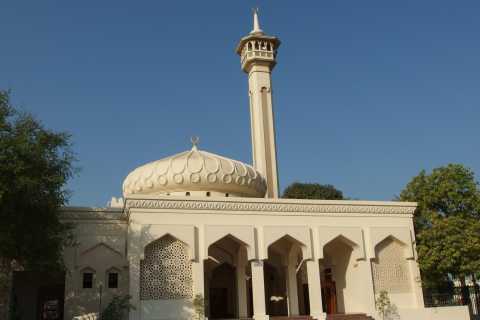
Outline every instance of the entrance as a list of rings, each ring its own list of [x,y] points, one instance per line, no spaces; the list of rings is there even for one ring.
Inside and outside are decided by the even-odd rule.
[[[337,314],[337,303],[336,288],[336,284],[332,277],[332,270],[330,268],[326,269],[324,275],[325,279],[322,284],[322,298],[323,310],[328,314]]]
[[[23,271],[21,272],[14,272],[13,279],[13,284],[12,307],[17,316],[21,316],[22,320],[59,320],[63,319],[65,280],[65,274],[57,274]]]
[[[210,318],[215,319],[229,319],[235,317],[235,303],[236,297],[235,272],[236,272],[234,267],[226,263],[224,263],[213,270],[210,282],[209,294],[210,314]]]
[[[361,292],[361,287],[353,285],[358,282],[358,274],[354,272],[360,270],[356,265],[356,260],[352,257],[352,253],[355,247],[355,244],[343,236],[339,236],[323,246],[324,258],[321,262],[321,283],[323,299],[322,303],[327,314],[342,314],[358,312],[360,310],[358,301],[360,297],[366,295]]]
[[[252,277],[247,275],[247,252],[246,245],[235,237],[228,235],[213,243],[208,248],[208,258],[204,262],[205,296],[208,300],[207,307],[205,311],[206,315],[209,319],[222,319],[245,318],[249,316],[248,311],[250,303],[252,299],[247,288],[249,287],[248,280]]]

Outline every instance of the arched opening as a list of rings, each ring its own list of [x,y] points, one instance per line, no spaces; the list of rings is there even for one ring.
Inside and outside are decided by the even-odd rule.
[[[308,314],[309,310],[308,305],[308,291],[306,269],[303,263],[302,243],[287,235],[272,243],[268,248],[268,260],[264,262],[265,298],[267,314],[271,316],[291,316]]]
[[[357,261],[352,257],[352,253],[356,246],[353,242],[340,235],[328,243],[323,247],[324,258],[321,262],[321,276],[322,298],[323,310],[328,314],[347,313],[352,312],[349,303],[355,300],[355,278],[354,270],[357,265]]]
[[[251,315],[248,310],[249,301],[251,301],[251,297],[248,297],[248,289],[250,286],[248,282],[250,278],[247,268],[247,246],[241,241],[231,235],[227,235],[209,246],[208,251],[208,258],[205,262],[205,296],[207,300],[207,305],[206,316],[210,319],[220,319],[243,318]]]

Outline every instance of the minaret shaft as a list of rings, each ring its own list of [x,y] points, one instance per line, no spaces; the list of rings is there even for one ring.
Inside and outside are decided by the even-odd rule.
[[[253,13],[254,17],[253,29],[249,34],[241,39],[236,49],[236,53],[240,55],[242,68],[248,75],[251,121],[251,127],[253,158],[254,167],[266,177],[267,188],[266,197],[271,198],[279,198],[279,190],[276,151],[274,118],[271,81],[271,73],[276,63],[276,59],[277,49],[280,44],[280,40],[276,37],[265,35],[260,26],[258,16],[256,9]]]
[[[253,163],[255,168],[264,175],[267,180],[267,192],[266,196],[269,198],[275,198],[279,197],[278,177],[275,136],[274,116],[271,89],[271,74],[270,65],[259,63],[257,64],[252,64],[248,74],[250,103],[252,144],[253,156]]]

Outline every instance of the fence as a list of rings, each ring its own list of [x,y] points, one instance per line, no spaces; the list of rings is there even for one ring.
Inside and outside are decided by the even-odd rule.
[[[471,313],[474,316],[480,316],[480,289],[478,285],[466,286],[462,294],[462,288],[458,287],[453,288],[449,290],[441,291],[434,291],[426,289],[424,292],[425,307],[453,306],[464,305],[468,305]]]

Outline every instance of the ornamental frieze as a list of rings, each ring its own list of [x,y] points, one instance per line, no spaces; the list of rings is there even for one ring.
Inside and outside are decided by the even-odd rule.
[[[366,205],[344,204],[314,204],[308,203],[304,204],[294,203],[275,203],[253,202],[227,201],[217,201],[211,200],[207,201],[197,200],[138,199],[127,199],[126,204],[126,211],[132,208],[155,209],[190,210],[223,211],[221,213],[234,212],[247,212],[255,214],[270,213],[282,213],[309,214],[378,214],[391,215],[395,214],[404,215],[412,215],[416,207],[412,206],[384,205]]]

